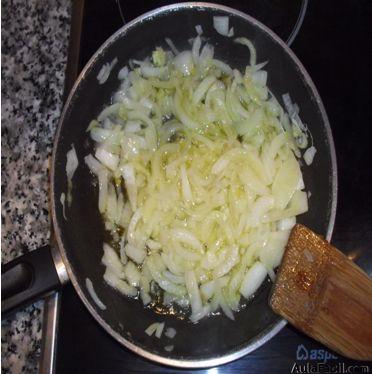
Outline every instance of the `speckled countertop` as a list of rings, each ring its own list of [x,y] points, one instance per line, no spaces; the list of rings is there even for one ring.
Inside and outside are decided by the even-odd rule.
[[[2,71],[2,97],[1,108],[2,130],[1,144],[2,148],[1,184],[2,192],[2,264],[28,251],[48,243],[50,235],[50,220],[48,210],[48,171],[53,139],[61,109],[67,54],[71,6],[70,0],[3,0],[2,5]],[[40,353],[42,314],[43,304],[39,302],[16,314],[12,318],[2,321],[2,373],[37,373]]]

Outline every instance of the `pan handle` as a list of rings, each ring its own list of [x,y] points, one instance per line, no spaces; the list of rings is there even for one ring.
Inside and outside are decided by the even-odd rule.
[[[26,306],[48,294],[59,289],[64,281],[61,277],[61,269],[63,262],[52,253],[53,249],[47,245],[17,258],[1,267],[1,308],[2,316],[5,317],[19,308]]]

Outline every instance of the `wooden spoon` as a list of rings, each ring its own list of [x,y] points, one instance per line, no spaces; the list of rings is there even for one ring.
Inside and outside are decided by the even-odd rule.
[[[372,280],[356,265],[337,249],[306,227],[297,224],[292,230],[277,276],[270,300],[270,304],[273,310],[287,320],[298,329],[342,355],[356,360],[372,360]]]

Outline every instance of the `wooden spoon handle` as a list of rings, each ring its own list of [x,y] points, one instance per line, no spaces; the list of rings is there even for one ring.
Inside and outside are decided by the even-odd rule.
[[[271,308],[286,319],[297,328],[340,354],[353,359],[362,360],[372,360],[372,280],[356,265],[337,249],[307,228],[301,225],[296,225],[293,229],[279,270],[270,301]]]

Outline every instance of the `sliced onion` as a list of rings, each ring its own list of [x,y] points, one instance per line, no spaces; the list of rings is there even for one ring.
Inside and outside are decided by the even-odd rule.
[[[196,279],[195,274],[193,271],[187,271],[185,274],[185,279],[186,285],[190,300],[190,302],[192,310],[192,314],[195,315],[201,312],[202,310],[202,302],[201,298],[200,293]]]
[[[98,147],[95,153],[95,157],[104,165],[108,168],[114,171],[117,167],[119,162],[119,157],[107,151],[103,148],[99,148]]]
[[[193,104],[196,105],[203,99],[209,89],[216,80],[217,79],[213,76],[207,76],[199,85],[195,91],[193,97]]]
[[[104,213],[106,209],[107,203],[108,180],[108,173],[107,169],[102,169],[98,171],[98,173],[99,193],[99,201],[98,203],[100,213]]]
[[[137,263],[140,264],[144,261],[146,254],[145,250],[139,247],[135,247],[134,245],[128,244],[125,247],[125,252],[128,257]]]
[[[193,200],[192,192],[188,178],[186,169],[184,165],[182,165],[180,170],[181,174],[182,188],[183,197],[186,202],[192,202]]]
[[[191,50],[180,52],[170,43],[174,53],[157,48],[152,55],[142,61],[133,59],[117,75],[122,79],[119,89],[113,96],[113,104],[103,109],[98,118],[89,125],[90,136],[96,145],[96,159],[92,154],[85,158],[86,165],[99,177],[99,207],[114,244],[120,247],[119,254],[111,247],[105,250],[102,260],[106,268],[104,281],[124,294],[132,297],[139,296],[145,306],[157,299],[167,306],[191,307],[190,321],[195,323],[220,309],[229,319],[234,319],[234,312],[239,310],[241,298],[253,296],[266,276],[275,279],[275,267],[279,265],[291,229],[295,223],[295,216],[308,210],[308,199],[297,158],[301,157],[300,148],[305,149],[309,140],[307,126],[299,119],[299,106],[284,95],[288,115],[267,87],[267,72],[262,69],[267,62],[256,64],[256,50],[246,37],[235,40],[250,49],[250,65],[242,72],[214,57],[214,47],[206,42],[202,47],[201,27],[197,27],[197,36],[189,40],[192,45]],[[234,33],[227,17],[222,20],[223,32],[228,37]],[[158,324],[153,332],[161,336],[164,325]],[[304,152],[305,163],[309,156],[313,151]]]
[[[98,161],[90,154],[83,159],[91,171],[93,173],[98,176],[99,171],[103,169],[103,165]]]
[[[95,291],[91,280],[88,278],[86,278],[86,287],[88,291],[88,292],[97,306],[102,310],[106,310],[106,305],[100,300]]]
[[[243,279],[240,289],[240,293],[247,299],[253,295],[258,289],[267,275],[267,271],[264,265],[260,262],[256,262],[247,272]]]
[[[194,64],[198,64],[199,60],[199,55],[201,44],[201,39],[199,35],[194,39],[192,47],[192,55],[194,63]]]
[[[124,273],[127,280],[129,284],[135,287],[138,287],[140,282],[141,274],[138,269],[138,267],[133,263],[134,262],[128,261],[124,268]]]
[[[170,38],[165,38],[166,43],[168,44],[174,54],[174,55],[178,55],[179,53],[178,49],[175,46],[173,42]]]
[[[165,325],[164,321],[163,323],[159,323],[157,327],[155,332],[155,336],[159,339],[160,339]]]
[[[77,156],[76,151],[73,144],[72,143],[71,148],[67,153],[66,156],[67,160],[66,165],[66,171],[67,179],[70,181],[72,181],[73,176],[79,164],[79,162]]]
[[[135,287],[131,286],[125,281],[120,279],[113,273],[108,269],[107,268],[104,274],[104,279],[108,285],[109,285],[113,288],[117,289],[120,292],[126,296],[135,297],[138,293],[137,289]]]
[[[150,325],[149,325],[145,331],[146,334],[150,336],[152,336],[155,332],[157,329],[159,325],[159,323],[154,323]]]
[[[249,48],[250,54],[250,64],[251,66],[255,66],[256,64],[256,50],[252,42],[248,39],[244,37],[240,37],[235,39],[235,42],[246,46]]]
[[[121,167],[121,170],[127,191],[129,200],[133,211],[137,211],[137,189],[135,173],[133,165],[129,163]]]
[[[61,193],[60,198],[60,202],[62,206],[62,210],[64,219],[67,220],[65,210],[65,193]]]

